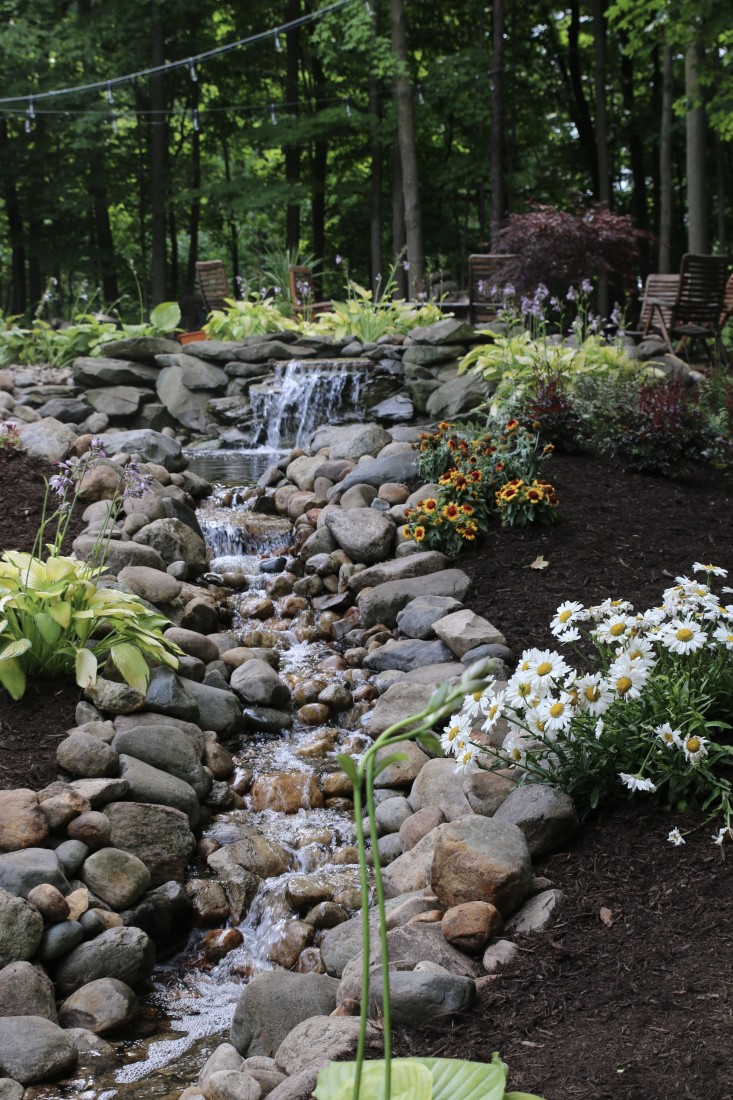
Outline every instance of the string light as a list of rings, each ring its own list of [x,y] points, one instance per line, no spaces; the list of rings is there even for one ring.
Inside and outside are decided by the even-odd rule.
[[[26,115],[24,128],[26,133],[31,133],[32,121],[35,117],[35,111],[32,95],[28,99],[28,105]]]
[[[195,64],[194,59],[190,59],[189,66],[189,75],[192,82],[198,82],[198,76]]]
[[[111,121],[112,131],[115,136],[118,132],[117,115],[114,111],[111,116]]]
[[[277,119],[276,114],[275,107],[274,103],[270,103],[270,115],[271,121],[273,125],[277,125]]]
[[[425,102],[424,96],[422,90],[421,84],[417,84],[417,95],[419,104],[423,105]]]
[[[350,118],[352,114],[349,97],[347,97],[345,103],[345,108],[346,116]]]
[[[200,129],[199,118],[199,113],[197,108],[193,108],[193,130],[198,133]]]
[[[107,86],[107,101],[109,105],[113,105],[114,101],[113,95],[110,83],[108,81]]]
[[[274,40],[275,48],[277,52],[281,53],[283,49],[281,41],[279,35],[277,31],[275,31],[274,36]]]

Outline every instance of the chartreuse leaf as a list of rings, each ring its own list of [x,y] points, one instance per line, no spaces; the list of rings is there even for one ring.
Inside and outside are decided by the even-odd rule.
[[[356,766],[353,761],[352,757],[347,754],[339,754],[337,760],[341,768],[351,781],[353,786],[358,787],[359,783],[358,775]]]
[[[392,1060],[392,1082],[390,1100],[541,1100],[541,1098],[525,1093],[505,1093],[507,1067],[495,1052],[491,1064],[449,1059],[413,1058]],[[331,1063],[320,1071],[314,1095],[317,1100],[352,1100],[356,1062]],[[384,1060],[364,1062],[359,1096],[359,1100],[387,1100],[383,1091]]]
[[[62,601],[49,607],[49,612],[55,621],[61,627],[65,630],[69,627],[71,620],[71,615],[72,609],[70,604],[64,601]]]
[[[52,615],[47,611],[37,613],[34,617],[34,623],[39,635],[47,645],[52,646],[58,641],[62,633],[61,627]]]
[[[439,738],[433,733],[429,731],[419,735],[418,739],[419,743],[422,747],[438,756],[442,755],[442,747]]]
[[[124,642],[112,647],[110,653],[114,663],[129,686],[141,692],[146,693],[149,682],[149,669],[143,655],[135,646]]]
[[[390,1100],[433,1100],[433,1079],[429,1069],[412,1059],[392,1060]],[[355,1063],[331,1063],[319,1073],[315,1094],[316,1100],[351,1100]],[[385,1064],[383,1060],[367,1062],[364,1066],[361,1079],[360,1100],[383,1100]]]
[[[19,663],[14,659],[0,660],[0,683],[14,700],[20,699],[23,695],[25,691],[26,681],[25,673]]]
[[[31,648],[32,644],[28,638],[24,638],[8,643],[0,652],[0,662],[6,662],[18,657]]]
[[[181,312],[177,302],[171,301],[162,302],[151,311],[150,316],[150,322],[157,329],[167,332],[171,331],[179,325],[181,318]]]
[[[86,689],[91,687],[96,683],[97,675],[97,660],[94,654],[88,649],[82,647],[77,649],[75,657],[75,669],[76,683],[81,687]]]

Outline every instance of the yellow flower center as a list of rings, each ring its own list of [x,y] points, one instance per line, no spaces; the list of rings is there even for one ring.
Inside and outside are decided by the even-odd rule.
[[[481,699],[482,693],[481,691],[477,691],[473,693],[473,697],[474,701],[478,702]]]
[[[681,642],[686,642],[690,641],[694,637],[693,632],[690,628],[684,627],[676,630],[676,638]]]
[[[615,623],[610,629],[610,634],[615,637],[622,635],[626,630],[626,624],[622,623]]]
[[[696,753],[701,747],[701,743],[699,737],[693,736],[687,739],[686,745],[688,752],[692,753]]]
[[[493,704],[490,708],[488,714],[489,719],[493,719],[496,715],[499,709],[497,704]]]
[[[546,724],[543,720],[537,719],[536,723],[537,729],[541,732],[545,732]]]
[[[448,734],[448,738],[452,741],[456,737],[459,732],[459,726],[453,726],[450,730]]]
[[[552,667],[551,663],[544,661],[539,664],[536,671],[539,676],[544,676],[548,674],[552,671]]]
[[[511,750],[511,758],[515,761],[521,761],[521,751],[516,747]]]
[[[557,702],[551,706],[549,711],[550,715],[554,718],[558,718],[563,714],[565,709],[565,705],[561,702]]]
[[[632,688],[632,680],[626,676],[621,676],[616,682],[616,690],[619,695],[625,695]]]
[[[571,610],[565,609],[559,616],[559,622],[564,623],[568,621],[572,614]]]
[[[590,685],[585,688],[584,693],[586,699],[590,702],[596,702],[600,699],[601,695],[600,691],[596,685]]]
[[[529,697],[531,690],[531,686],[527,683],[520,683],[518,686],[518,694],[524,698]]]

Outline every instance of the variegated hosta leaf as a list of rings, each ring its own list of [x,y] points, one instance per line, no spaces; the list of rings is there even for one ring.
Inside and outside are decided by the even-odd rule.
[[[0,660],[0,683],[11,696],[15,700],[19,699],[24,695],[26,684],[26,678],[25,673],[20,664],[17,660],[11,659],[7,661]]]
[[[31,648],[31,643],[29,639],[25,638],[8,643],[0,652],[0,661],[9,661],[20,656]]]
[[[93,687],[96,682],[98,665],[96,656],[88,649],[82,647],[77,649],[75,657],[75,669],[76,681],[79,686],[85,689]]]
[[[144,693],[147,691],[150,674],[147,664],[140,650],[133,645],[124,642],[112,647],[110,652],[113,661],[129,686]]]
[[[54,619],[64,630],[70,626],[72,609],[69,603],[62,601],[49,607],[49,613]]]
[[[50,613],[45,611],[37,613],[34,617],[34,624],[39,635],[47,645],[52,646],[58,641],[62,634],[62,630],[59,624]]]

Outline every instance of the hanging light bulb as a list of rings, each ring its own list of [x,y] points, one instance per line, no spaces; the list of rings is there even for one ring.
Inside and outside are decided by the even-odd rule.
[[[270,103],[270,116],[272,124],[275,125],[277,124],[277,119],[276,114],[275,107],[274,103]]]
[[[108,104],[111,105],[114,103],[113,93],[111,87],[111,82],[107,82],[107,89],[106,96]]]
[[[32,121],[35,117],[35,111],[32,95],[28,100],[28,105],[24,125],[24,129],[26,133],[30,133],[32,128]]]
[[[274,31],[274,40],[275,48],[277,52],[282,52],[283,48],[278,31]]]
[[[114,111],[111,116],[111,121],[112,131],[115,136],[118,132],[117,115]]]
[[[417,84],[417,95],[419,104],[423,105],[425,102],[424,96],[422,91],[421,84]]]
[[[193,130],[198,133],[200,129],[199,120],[199,116],[198,109],[194,107],[193,112]]]
[[[346,116],[350,118],[352,114],[349,97],[347,97],[345,102],[345,106]]]
[[[194,60],[190,58],[189,63],[189,73],[191,81],[195,83],[198,81],[198,77],[196,68]]]

